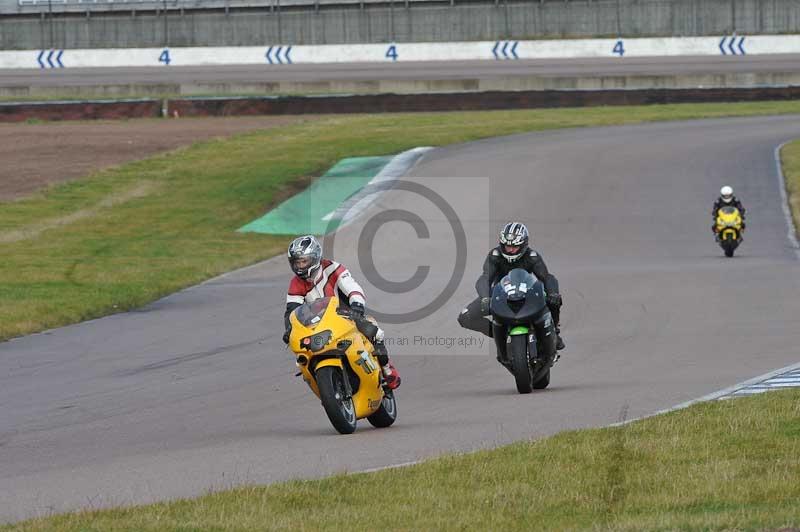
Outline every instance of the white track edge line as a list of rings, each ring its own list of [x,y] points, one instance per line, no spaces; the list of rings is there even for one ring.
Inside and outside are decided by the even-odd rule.
[[[729,396],[754,384],[760,383],[771,378],[800,368],[800,363],[796,363],[764,374],[712,393],[674,406],[670,408],[657,411],[651,414],[610,424],[598,428],[610,428],[622,426],[630,423],[664,414],[683,409],[698,403],[710,401]],[[372,473],[387,470],[407,467],[419,464],[428,460],[427,458],[414,461],[406,462],[346,473],[349,475]],[[760,390],[765,393],[770,389]]]
[[[797,239],[797,228],[795,227],[788,196],[785,177],[783,173],[780,153],[783,147],[792,141],[787,140],[779,145],[774,150],[774,160],[776,167],[776,175],[778,180],[780,193],[782,201],[782,208],[788,229],[787,236],[789,241],[794,249],[795,257],[800,261],[800,245]]]
[[[401,463],[372,468],[361,470],[349,472],[346,474],[351,475],[366,474],[378,472],[392,469],[396,469],[408,467],[420,464],[421,463],[427,460],[414,460],[416,461],[403,462]]]
[[[376,199],[372,197],[383,191],[381,183],[390,183],[408,174],[428,152],[435,148],[429,147],[417,147],[398,154],[360,190],[333,211],[327,214],[323,219],[337,218],[341,220],[339,224],[332,233],[336,232],[350,224],[370,208]]]
[[[781,368],[747,380],[734,385],[689,401],[684,402],[669,408],[657,411],[651,414],[635,418],[629,420],[625,420],[608,425],[606,427],[615,427],[620,426],[637,421],[683,409],[698,403],[715,400],[730,395],[748,387],[754,384],[758,384],[771,378],[800,368],[800,362]]]

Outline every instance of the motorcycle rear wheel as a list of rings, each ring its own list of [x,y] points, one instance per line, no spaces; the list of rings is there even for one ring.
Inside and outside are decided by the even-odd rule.
[[[390,426],[396,421],[397,414],[396,400],[392,391],[387,391],[378,410],[367,418],[370,424],[377,428],[385,428]]]
[[[356,430],[357,422],[353,400],[345,397],[344,376],[340,368],[328,366],[320,369],[316,374],[316,379],[322,404],[329,419],[336,430],[342,434],[351,434]]]
[[[532,372],[529,361],[527,334],[511,335],[510,354],[512,370],[515,380],[517,389],[520,394],[524,394],[531,393],[533,387],[532,376]],[[535,357],[535,353],[531,353],[531,357]]]

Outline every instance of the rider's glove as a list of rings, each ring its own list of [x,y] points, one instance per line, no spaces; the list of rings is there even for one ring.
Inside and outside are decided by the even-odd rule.
[[[365,308],[363,304],[359,302],[354,302],[350,304],[351,314],[354,318],[363,318],[365,313]]]
[[[287,329],[283,335],[282,339],[284,343],[288,345],[291,331],[290,329]]]
[[[546,299],[547,305],[549,306],[562,307],[562,299],[561,295],[556,293],[557,294],[547,294]]]
[[[480,309],[482,314],[488,314],[490,311],[490,306],[491,298],[489,297],[483,297],[480,301]]]

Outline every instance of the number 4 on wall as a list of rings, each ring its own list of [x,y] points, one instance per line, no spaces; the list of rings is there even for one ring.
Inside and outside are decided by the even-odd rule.
[[[158,60],[160,62],[168,66],[171,62],[170,54],[168,49],[164,49],[161,54]]]
[[[625,52],[622,40],[618,40],[615,45],[612,51],[613,54],[617,54],[621,57],[623,56]]]
[[[398,59],[397,47],[393,44],[391,45],[390,45],[386,52],[385,57],[395,61]]]

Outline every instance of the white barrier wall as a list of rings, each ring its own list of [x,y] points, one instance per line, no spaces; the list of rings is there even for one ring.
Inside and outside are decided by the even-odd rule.
[[[298,64],[323,64],[361,62],[439,61],[486,60],[512,61],[522,59],[618,57],[622,60],[627,57],[691,56],[723,55],[730,56],[800,53],[800,35],[762,36],[735,35],[711,37],[563,40],[431,43],[405,43],[350,45],[315,45],[293,46],[289,44],[260,47],[211,47],[177,48],[53,50],[7,51],[0,52],[0,69],[94,67],[190,66],[197,65]]]

